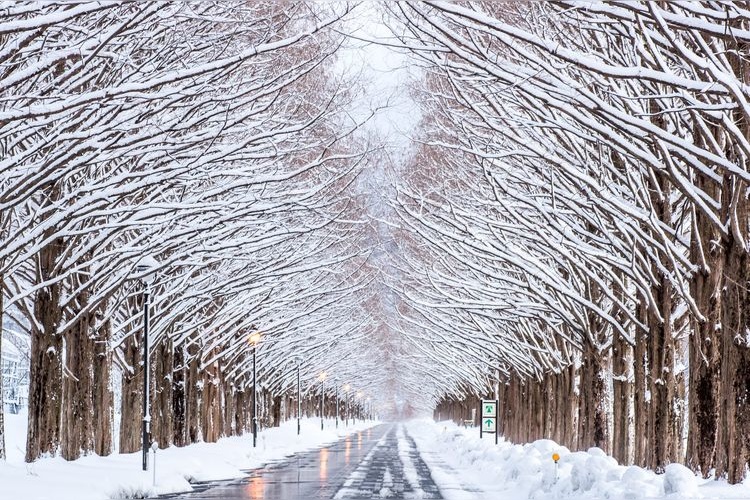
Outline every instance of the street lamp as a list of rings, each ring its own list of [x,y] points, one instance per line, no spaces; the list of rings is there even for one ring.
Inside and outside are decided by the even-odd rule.
[[[301,362],[301,357],[297,356],[295,360],[297,371],[297,435],[299,436],[301,432],[301,378],[300,374]]]
[[[257,447],[258,420],[257,417],[257,373],[256,356],[257,344],[261,341],[261,336],[260,332],[254,332],[248,339],[248,341],[252,347],[253,363],[253,412],[252,423],[253,447]]]
[[[349,415],[350,411],[349,398],[350,385],[348,384],[344,384],[343,388],[345,395],[345,421],[347,428],[349,424]]]
[[[338,381],[336,381],[335,390],[335,399],[336,409],[335,424],[335,428],[338,429],[339,421],[339,408]]]
[[[149,317],[150,285],[146,276],[158,268],[159,264],[152,256],[144,256],[137,262],[135,270],[141,276],[141,280],[143,284],[143,398],[142,405],[143,409],[142,430],[142,465],[143,471],[148,471],[148,458],[150,443],[149,444],[150,424],[149,390],[150,384],[149,375]]]
[[[361,404],[362,406],[361,400],[363,396],[363,392],[362,391],[358,391],[356,395],[358,401],[357,408],[357,412],[360,420],[363,420],[362,415],[362,409]]]
[[[321,427],[321,431],[324,430],[324,396],[325,398],[324,391],[324,383],[327,375],[325,371],[321,372],[318,378],[321,383],[321,392],[320,407]]]

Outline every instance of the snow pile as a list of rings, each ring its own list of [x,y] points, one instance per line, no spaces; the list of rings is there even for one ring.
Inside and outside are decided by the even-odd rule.
[[[725,481],[704,480],[696,476],[687,468],[678,464],[670,464],[663,475],[635,466],[623,466],[599,448],[592,448],[585,452],[572,452],[550,440],[541,440],[525,445],[514,445],[503,441],[495,446],[493,438],[480,439],[478,430],[474,428],[461,428],[450,422],[435,423],[427,420],[411,422],[408,428],[446,499],[451,500],[505,498],[509,500],[534,499],[597,499],[630,500],[652,498],[685,499],[696,498],[749,498],[750,485],[728,486]],[[557,467],[552,458],[553,453],[560,455]]]
[[[153,480],[153,471],[142,472],[140,453],[111,455],[107,457],[91,456],[68,462],[60,458],[45,458],[30,464],[22,462],[26,428],[23,415],[6,415],[8,435],[8,462],[0,462],[0,498],[32,500],[97,500],[147,497],[162,494],[193,491],[191,483],[198,482],[238,478],[246,475],[243,470],[256,468],[294,453],[336,441],[343,436],[373,426],[372,422],[360,422],[347,428],[340,422],[338,432],[333,421],[326,422],[326,430],[320,431],[320,419],[302,419],[302,436],[297,436],[297,420],[286,421],[281,427],[265,429],[259,434],[257,448],[252,448],[252,435],[224,438],[216,443],[198,443],[182,448],[174,447],[156,452],[156,485]],[[153,464],[153,452],[149,458]]]

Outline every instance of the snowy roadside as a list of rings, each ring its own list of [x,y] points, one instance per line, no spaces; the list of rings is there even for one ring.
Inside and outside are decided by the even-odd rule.
[[[173,447],[156,452],[156,484],[154,488],[152,471],[141,472],[141,453],[111,455],[107,457],[89,456],[70,462],[57,458],[48,458],[29,464],[23,462],[22,444],[25,437],[25,424],[19,416],[11,416],[8,423],[9,451],[8,462],[0,462],[0,498],[11,500],[98,500],[128,498],[139,498],[161,494],[192,491],[191,482],[239,478],[245,476],[242,470],[256,468],[294,453],[331,443],[348,434],[373,426],[375,422],[362,422],[346,427],[341,421],[337,432],[333,420],[326,422],[326,430],[320,431],[320,419],[303,419],[301,437],[296,435],[296,420],[289,421],[276,428],[266,429],[259,433],[257,449],[252,449],[252,435],[220,439],[217,443],[198,443],[182,448]]]
[[[431,469],[432,476],[446,500],[463,500],[592,499],[630,500],[651,498],[678,499],[696,498],[717,499],[750,499],[750,484],[728,485],[724,480],[702,480],[680,464],[670,464],[665,474],[659,475],[636,466],[623,466],[597,448],[588,451],[574,453],[550,440],[541,440],[525,445],[514,445],[504,442],[495,445],[493,439],[480,440],[477,428],[460,428],[451,422],[436,423],[431,420],[418,420],[407,423],[408,431],[415,441],[423,459]],[[552,453],[559,454],[559,468],[556,473]]]

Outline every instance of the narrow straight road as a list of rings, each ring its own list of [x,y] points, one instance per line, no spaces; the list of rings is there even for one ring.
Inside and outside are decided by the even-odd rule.
[[[443,499],[430,475],[430,471],[419,455],[413,440],[406,433],[403,426],[394,424],[378,426],[349,436],[327,447],[295,455],[284,461],[270,464],[263,468],[252,471],[248,477],[241,480],[201,485],[197,491],[169,498],[191,500],[334,500],[359,500],[379,498],[404,499]]]

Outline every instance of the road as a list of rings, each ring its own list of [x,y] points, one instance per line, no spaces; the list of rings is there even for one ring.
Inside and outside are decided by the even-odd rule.
[[[405,499],[415,498],[426,499],[443,499],[431,477],[429,469],[419,455],[414,442],[402,426],[396,424],[379,426],[353,434],[327,447],[295,455],[284,461],[270,464],[263,468],[251,471],[248,477],[237,481],[200,485],[196,491],[183,495],[169,497],[174,499],[207,500],[310,500],[316,499],[359,500],[378,498]]]

